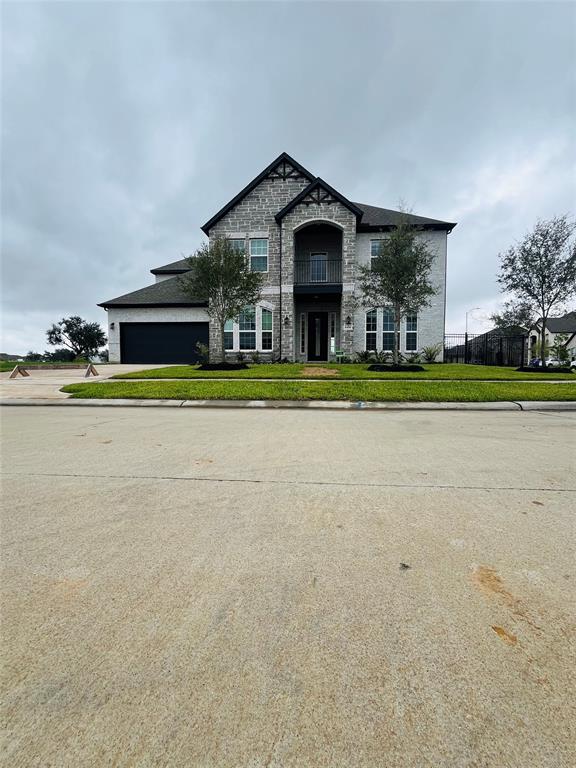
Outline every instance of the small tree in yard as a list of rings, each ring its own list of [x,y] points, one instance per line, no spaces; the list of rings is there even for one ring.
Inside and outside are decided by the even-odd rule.
[[[263,280],[262,273],[251,271],[245,253],[234,249],[228,238],[216,238],[209,244],[202,245],[195,254],[186,260],[191,270],[180,277],[180,283],[184,291],[196,299],[200,298],[208,300],[208,314],[217,323],[220,333],[220,355],[223,363],[225,359],[225,325],[227,321],[236,319],[242,310],[247,306],[256,304],[260,297]]]
[[[407,314],[416,313],[428,305],[436,290],[430,281],[430,273],[435,256],[429,249],[427,243],[419,238],[418,231],[410,222],[407,215],[403,215],[398,225],[389,233],[389,237],[383,240],[379,256],[372,259],[371,267],[359,266],[359,285],[363,295],[362,303],[368,308],[373,309],[391,307],[394,315],[393,365],[399,364],[398,334],[401,321]]]
[[[492,314],[490,318],[498,330],[505,334],[517,334],[521,329],[530,330],[533,326],[536,319],[533,307],[530,303],[523,300],[506,301],[499,313]]]
[[[510,247],[506,253],[500,255],[501,265],[498,280],[505,290],[510,293],[532,311],[533,315],[541,319],[540,339],[541,365],[545,365],[546,349],[546,325],[551,312],[576,293],[576,243],[571,238],[576,228],[576,224],[565,215],[551,219],[538,221],[533,230],[518,244]]]
[[[555,358],[564,366],[570,364],[570,355],[566,345],[570,338],[569,334],[557,334],[555,337],[554,344],[550,347],[550,351]]]
[[[53,346],[62,345],[72,351],[75,357],[83,357],[88,358],[97,354],[99,349],[106,344],[106,335],[98,323],[90,323],[78,316],[64,318],[58,323],[54,324],[46,333],[48,343]]]

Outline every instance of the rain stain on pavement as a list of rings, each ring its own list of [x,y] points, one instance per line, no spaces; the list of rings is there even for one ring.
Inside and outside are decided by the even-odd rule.
[[[503,627],[493,625],[491,628],[503,641],[510,645],[516,645],[517,641],[517,637],[507,631]]]
[[[544,506],[544,503],[533,499],[532,504],[539,506]]]
[[[401,562],[400,565],[400,570],[403,571],[410,569],[411,569],[411,566],[405,563]]]

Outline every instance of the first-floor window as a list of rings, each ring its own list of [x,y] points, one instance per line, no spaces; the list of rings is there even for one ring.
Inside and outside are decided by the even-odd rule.
[[[383,313],[383,330],[382,347],[384,351],[392,351],[394,344],[394,336],[395,326],[393,309],[384,308]]]
[[[410,314],[406,316],[406,351],[417,351],[417,314]]]
[[[224,346],[225,350],[233,350],[233,320],[229,320],[225,322],[224,331]]]
[[[272,350],[272,332],[273,328],[272,323],[272,311],[262,307],[261,314],[261,349],[267,351]]]
[[[306,349],[306,317],[305,313],[301,313],[300,318],[300,353],[305,355]]]
[[[239,346],[240,350],[256,350],[256,315],[254,306],[246,306],[239,316]]]
[[[377,312],[375,309],[367,312],[366,315],[366,351],[376,351],[377,347]]]

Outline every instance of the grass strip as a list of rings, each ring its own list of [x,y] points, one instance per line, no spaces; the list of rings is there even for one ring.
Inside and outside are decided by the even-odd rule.
[[[576,374],[526,374],[507,367],[454,364],[427,365],[424,372],[405,373],[399,372],[389,372],[379,373],[368,370],[368,365],[362,364],[261,364],[251,365],[247,370],[227,371],[201,371],[193,366],[174,366],[115,375],[114,379],[193,379],[197,378],[214,379],[230,378],[243,380],[248,379],[296,379],[300,378],[335,381],[371,379],[388,380],[406,379],[429,380],[444,379],[469,381],[495,380],[507,381],[524,380],[529,377],[530,381],[547,380],[551,377],[564,380],[576,380]],[[322,374],[305,372],[306,370],[325,369],[337,372],[336,376],[331,373]]]
[[[576,385],[552,384],[465,382],[431,382],[415,384],[408,382],[322,382],[194,381],[109,381],[111,382],[79,383],[64,386],[61,391],[72,394],[74,398],[132,399],[225,400],[300,400],[424,402],[477,402],[535,400],[576,401]]]

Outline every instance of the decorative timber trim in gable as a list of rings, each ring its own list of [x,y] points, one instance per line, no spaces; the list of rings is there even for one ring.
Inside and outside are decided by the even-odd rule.
[[[267,177],[272,180],[285,180],[289,179],[300,180],[305,179],[309,180],[309,177],[305,175],[297,168],[285,160],[283,160],[271,170]]]
[[[319,177],[318,176],[315,180],[274,216],[278,223],[292,210],[297,206],[301,204],[305,206],[340,203],[354,214],[359,223],[363,215],[363,211],[347,199]]]
[[[293,179],[302,178],[313,182],[314,176],[290,156],[284,151],[268,166],[231,200],[200,228],[208,236],[211,228],[266,178],[283,179]]]

